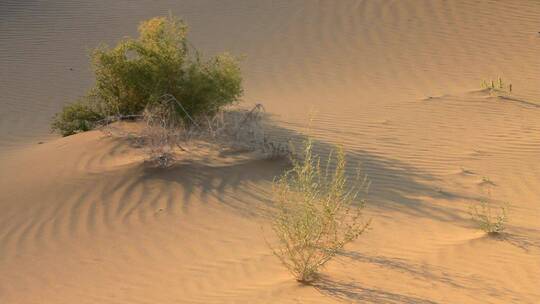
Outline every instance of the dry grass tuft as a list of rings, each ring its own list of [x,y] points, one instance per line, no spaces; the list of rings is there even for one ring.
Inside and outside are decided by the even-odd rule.
[[[367,229],[369,222],[363,221],[361,211],[364,205],[364,200],[360,201],[358,205],[354,206],[360,192],[367,191],[368,185],[367,179],[360,179],[358,174],[354,181],[354,185],[349,187],[346,175],[346,162],[344,153],[342,149],[338,149],[335,159],[330,154],[325,169],[321,169],[320,158],[312,154],[312,141],[308,138],[300,159],[293,158],[293,164],[292,168],[275,181],[273,189],[277,210],[273,215],[273,230],[279,242],[276,247],[271,246],[274,253],[299,282],[308,283],[316,279],[318,271],[329,261],[347,244],[355,240]],[[334,159],[336,167],[332,171],[330,168]]]
[[[198,141],[204,141],[222,148],[232,148],[245,151],[256,151],[261,153],[264,158],[276,158],[290,156],[289,144],[272,141],[267,133],[263,122],[264,116],[264,107],[259,103],[250,110],[234,109],[224,109],[211,116],[201,115],[196,118],[191,117],[185,110],[186,119],[180,119],[175,111],[179,109],[184,110],[183,106],[173,95],[163,95],[158,102],[147,106],[141,115],[131,115],[126,118],[144,121],[144,126],[141,131],[126,133],[116,129],[109,122],[121,120],[127,117],[108,117],[103,129],[106,133],[120,137],[128,137],[134,140],[137,145],[145,149],[147,156],[147,161],[155,166],[164,168],[172,166],[175,162],[177,153],[189,153],[189,144]]]
[[[481,85],[483,89],[487,90],[491,96],[506,96],[511,94],[512,92],[512,85],[513,84],[504,82],[502,78],[498,76],[497,81],[492,80],[488,81],[484,80]]]
[[[489,234],[500,234],[506,229],[506,225],[508,220],[508,204],[504,204],[499,206],[499,211],[495,212],[492,207],[491,204],[484,200],[477,205],[472,205],[470,208],[470,214],[472,218],[476,223],[480,229]]]

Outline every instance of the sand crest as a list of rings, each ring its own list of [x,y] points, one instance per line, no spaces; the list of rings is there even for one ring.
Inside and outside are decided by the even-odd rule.
[[[262,3],[250,1],[209,1],[115,4],[57,1],[48,4],[7,2],[0,5],[0,106],[0,303],[452,303],[540,303],[540,123],[540,3],[533,1],[284,1]],[[359,163],[372,182],[366,213],[374,221],[371,229],[329,265],[320,281],[310,287],[295,282],[268,249],[261,233],[268,230],[271,182],[287,166],[283,160],[268,160],[249,153],[219,153],[201,148],[184,154],[175,166],[161,170],[149,167],[142,151],[124,140],[93,131],[63,138],[48,134],[48,118],[63,105],[81,95],[91,82],[84,50],[104,40],[112,43],[127,33],[143,18],[165,13],[169,8],[191,25],[195,43],[210,53],[224,49],[247,56],[243,64],[246,82],[246,103],[263,102],[272,121],[273,135],[282,140],[306,134],[310,110],[314,113],[310,133],[317,140],[316,153],[326,154],[336,143],[345,146],[349,163]],[[468,213],[470,204],[485,199],[510,203],[508,231],[499,238],[488,237],[473,224]],[[504,99],[481,89],[481,81],[500,76],[512,82],[515,93]]]

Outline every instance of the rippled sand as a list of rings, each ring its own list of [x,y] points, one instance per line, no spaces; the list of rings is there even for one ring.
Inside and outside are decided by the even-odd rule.
[[[0,303],[539,303],[540,299],[540,27],[540,1],[285,1],[260,3],[252,1],[63,1],[7,1],[0,3]],[[324,154],[335,144],[345,145],[351,163],[359,163],[372,182],[366,213],[373,219],[373,227],[325,270],[323,279],[315,286],[299,286],[272,255],[261,235],[269,223],[261,214],[268,207],[271,180],[286,166],[282,161],[263,160],[247,156],[192,153],[170,170],[153,170],[144,165],[142,153],[124,141],[106,137],[98,130],[61,139],[48,133],[49,117],[92,85],[92,75],[87,62],[87,50],[103,40],[111,44],[127,34],[134,35],[139,20],[169,12],[184,17],[191,28],[193,43],[208,53],[226,50],[242,55],[246,89],[245,104],[263,103],[274,122],[277,137],[284,139],[305,134],[308,120],[313,117],[310,133],[318,140],[317,151]],[[508,232],[502,239],[487,238],[471,221],[467,212],[471,203],[488,196],[498,202],[511,202]],[[511,99],[495,98],[479,88],[482,80],[500,76],[513,83],[514,93]]]

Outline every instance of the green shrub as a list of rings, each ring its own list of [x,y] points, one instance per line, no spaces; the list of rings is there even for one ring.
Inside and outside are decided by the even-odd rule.
[[[504,204],[499,207],[499,212],[494,212],[490,204],[486,201],[481,201],[478,206],[474,205],[470,206],[470,214],[472,218],[477,224],[480,229],[489,234],[499,234],[503,232],[506,228],[506,224],[508,220],[508,216],[507,209],[508,204]]]
[[[350,188],[345,175],[346,163],[343,150],[339,148],[336,159],[336,168],[330,171],[329,166],[333,159],[330,155],[325,170],[321,169],[319,158],[312,155],[312,142],[308,139],[301,160],[293,160],[293,168],[275,181],[273,190],[278,209],[274,214],[272,227],[278,239],[279,246],[273,249],[274,253],[299,282],[306,283],[314,280],[319,270],[330,260],[348,243],[359,237],[370,224],[362,220],[361,213],[364,202],[360,201],[359,206],[352,206],[361,190],[367,190],[367,180],[357,179]]]
[[[97,111],[87,101],[79,101],[68,105],[63,108],[62,112],[55,115],[51,126],[54,131],[61,132],[62,136],[66,136],[81,132],[87,131],[92,129],[98,121],[104,119],[104,116]]]
[[[238,100],[242,93],[242,78],[237,60],[228,54],[219,55],[204,61],[199,52],[189,47],[187,37],[187,27],[181,19],[171,17],[156,17],[140,23],[138,39],[129,38],[125,39],[112,48],[103,45],[91,52],[91,59],[96,79],[95,87],[90,90],[88,97],[90,103],[98,103],[102,116],[119,115],[140,115],[147,105],[159,102],[162,96],[171,95],[182,104],[175,106],[176,115],[183,119],[188,115],[194,117],[204,114],[213,114],[221,108]],[[69,111],[71,106],[67,106],[63,111]],[[62,134],[69,133],[59,128]],[[67,114],[66,119],[71,118]]]

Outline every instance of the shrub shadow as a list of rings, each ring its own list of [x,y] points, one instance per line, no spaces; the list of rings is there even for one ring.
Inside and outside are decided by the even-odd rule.
[[[527,236],[527,235],[531,236],[538,235],[538,231],[535,231],[531,229],[526,230],[532,230],[525,234],[505,232],[501,233],[494,238],[495,240],[505,242],[522,250],[528,253],[532,249],[540,249],[540,240],[534,240]]]
[[[332,280],[322,275],[317,282],[312,285],[322,294],[341,300],[356,303],[370,303],[393,304],[436,304],[436,302],[416,297],[375,289],[363,287],[355,282],[345,282]]]
[[[467,284],[461,284],[451,278],[460,277],[455,274],[449,275],[446,270],[436,269],[434,267],[427,265],[417,265],[403,259],[380,256],[370,256],[362,254],[358,252],[350,251],[344,251],[339,255],[342,257],[346,257],[356,262],[365,263],[379,266],[379,267],[406,274],[411,276],[415,279],[445,284],[457,288],[468,288]]]
[[[206,202],[213,200],[226,204],[241,212],[245,215],[261,214],[262,210],[271,203],[270,194],[265,188],[265,184],[271,183],[275,177],[282,173],[288,165],[287,161],[283,159],[272,160],[262,159],[250,159],[223,165],[213,165],[199,161],[185,161],[168,168],[154,168],[146,166],[143,169],[142,181],[156,179],[181,186],[183,194],[182,201],[184,209],[188,207],[194,195],[200,201]]]
[[[143,168],[142,180],[160,179],[183,186],[184,191],[183,202],[187,207],[194,193],[199,190],[203,200],[214,198],[239,210],[248,211],[256,208],[257,202],[269,205],[270,201],[269,187],[265,187],[260,184],[269,184],[287,168],[288,161],[284,158],[276,160],[256,159],[250,159],[220,166],[213,166],[204,161],[185,161],[167,169],[151,168]],[[426,197],[448,200],[477,199],[450,192],[438,190],[431,185],[440,180],[430,174],[401,161],[381,156],[367,151],[347,148],[346,152],[349,168],[356,168],[358,165],[371,182],[369,194],[367,195],[368,205],[384,210],[396,210],[410,215],[428,217],[443,221],[462,222],[467,221],[450,209],[423,202]],[[292,142],[297,147],[307,136],[295,130],[280,126],[272,122],[267,113],[264,120],[268,131],[267,135],[270,141],[280,143]],[[323,160],[336,148],[334,144],[319,140],[314,140],[314,150]],[[358,172],[350,170],[346,173],[351,176],[355,176]]]

